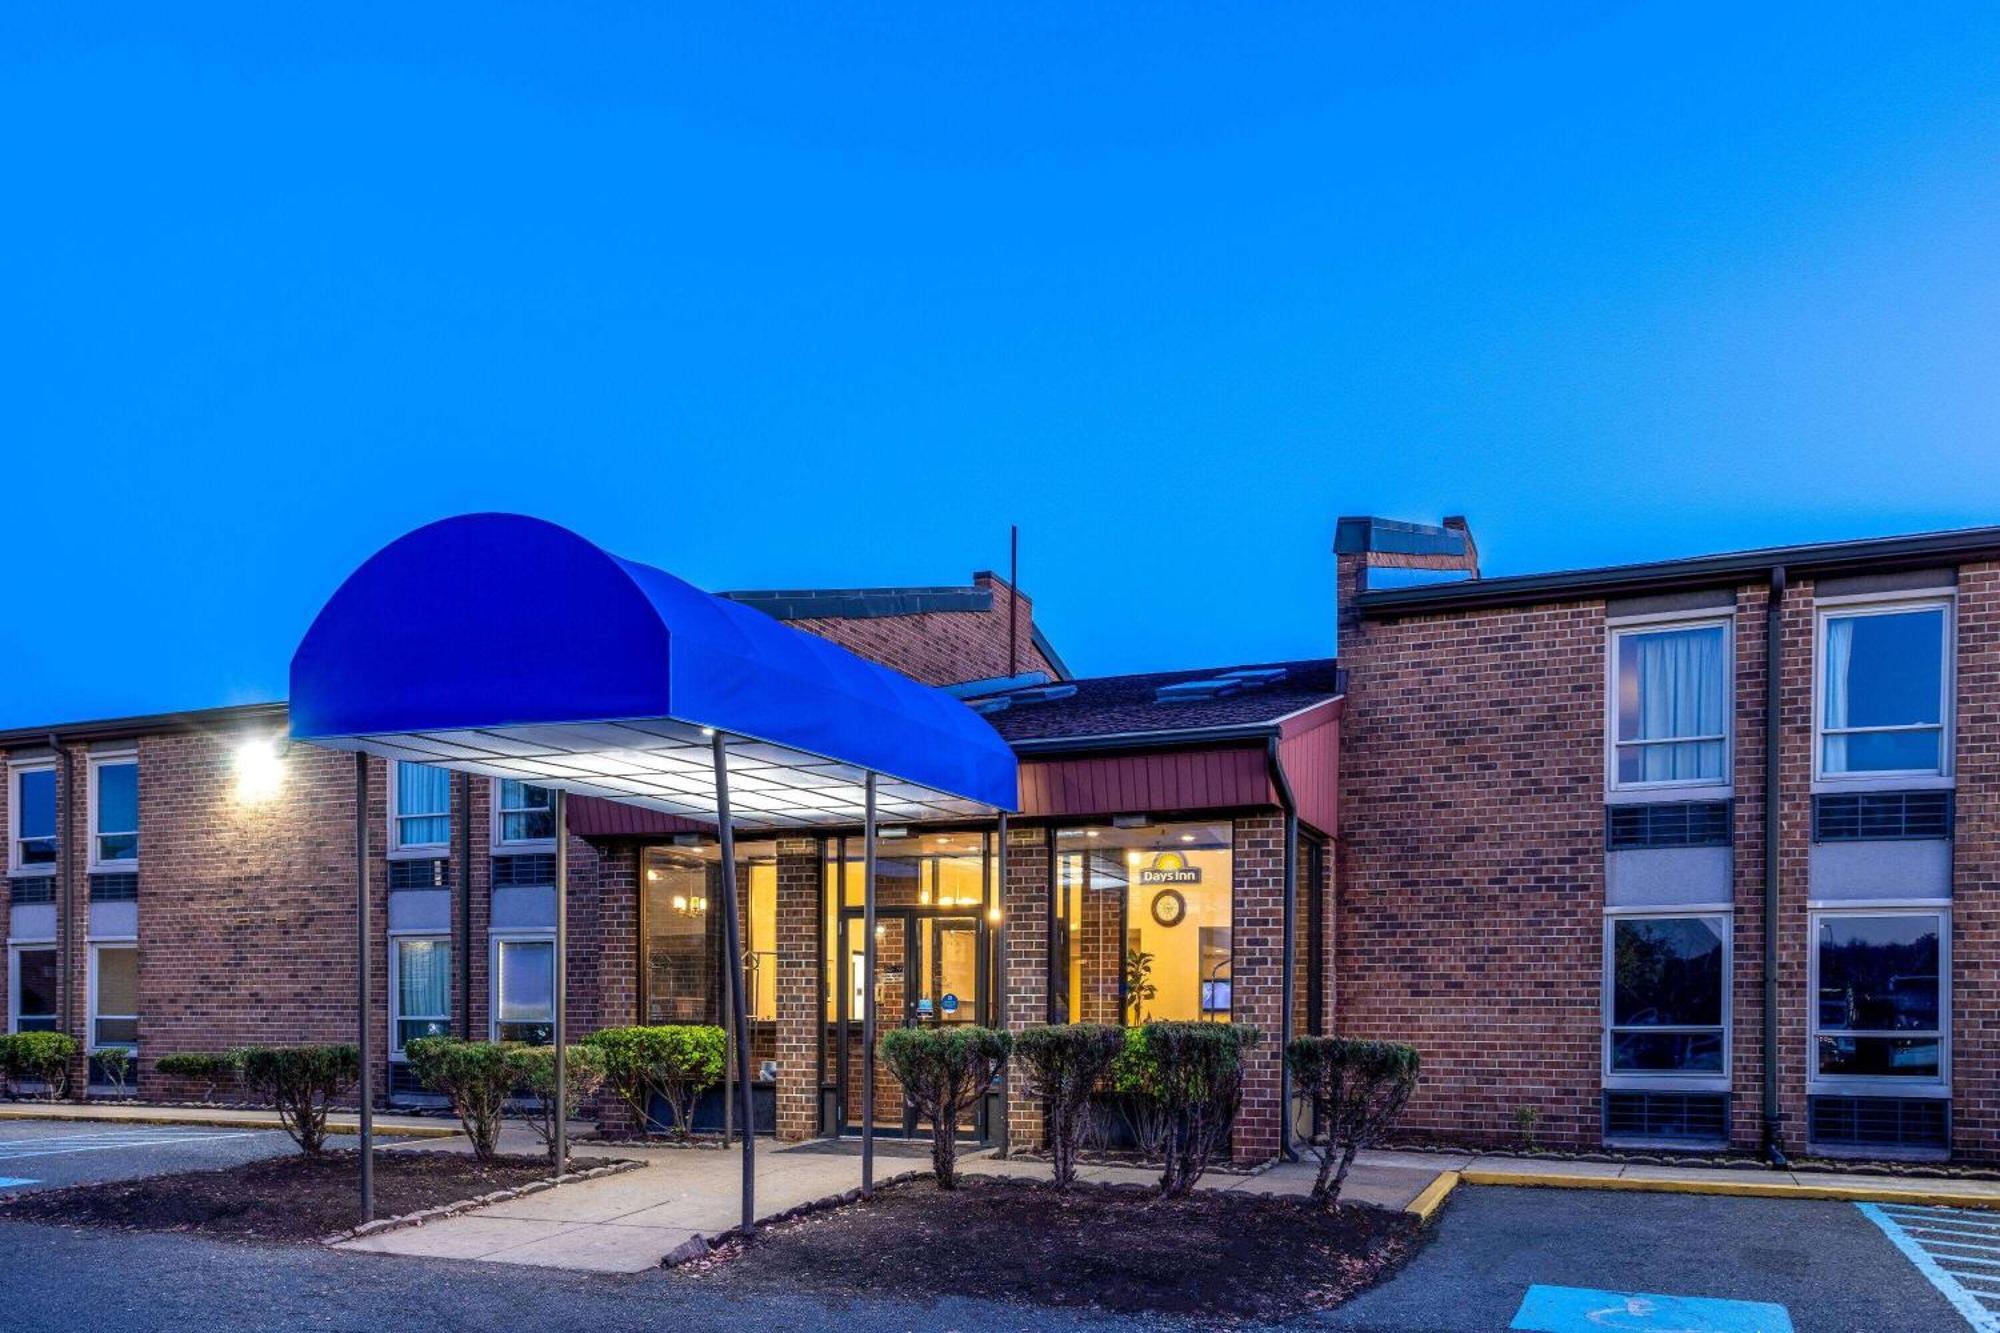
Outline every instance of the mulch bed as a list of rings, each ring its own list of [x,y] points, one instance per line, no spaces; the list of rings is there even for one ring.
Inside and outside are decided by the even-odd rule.
[[[752,1242],[728,1241],[709,1258],[676,1270],[692,1281],[743,1287],[806,1287],[837,1294],[935,1298],[949,1294],[1010,1300],[1028,1304],[1198,1318],[1206,1323],[1289,1319],[1334,1306],[1385,1277],[1411,1255],[1419,1240],[1419,1225],[1407,1214],[1358,1205],[1318,1211],[1298,1199],[1199,1192],[1185,1199],[1163,1202],[1136,1188],[1081,1187],[1066,1196],[1039,1182],[966,1177],[956,1191],[941,1191],[928,1179],[883,1188],[872,1200],[807,1215],[762,1230]]]
[[[0,1219],[133,1230],[187,1232],[228,1239],[293,1242],[313,1241],[358,1225],[358,1153],[335,1150],[316,1160],[297,1154],[251,1162],[224,1169],[181,1173],[24,1194],[0,1203]],[[550,1177],[549,1162],[543,1157],[505,1157],[484,1165],[468,1154],[398,1150],[376,1153],[374,1179],[377,1218],[387,1218],[469,1199]],[[601,1159],[571,1158],[573,1171],[603,1164]]]

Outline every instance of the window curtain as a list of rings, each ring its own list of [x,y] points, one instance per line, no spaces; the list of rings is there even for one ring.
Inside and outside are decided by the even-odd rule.
[[[1823,728],[1828,730],[1850,726],[1850,678],[1855,620],[1850,618],[1828,618],[1826,625],[1824,680]],[[1848,767],[1848,737],[1844,735],[1824,735],[1822,769],[1829,773],[1846,772]]]
[[[423,940],[399,942],[398,991],[398,1014],[403,1017],[431,1018],[448,1016],[450,1012],[449,989],[449,946],[442,941]]]
[[[1723,633],[1715,628],[1641,635],[1636,643],[1640,680],[1640,739],[1654,741],[1697,736],[1720,736],[1724,731]],[[1642,747],[1642,781],[1721,780],[1724,744],[1718,740],[1677,744],[1652,744]]]
[[[397,806],[400,828],[400,843],[405,846],[448,844],[450,837],[450,774],[448,770],[427,765],[400,762],[397,767]]]

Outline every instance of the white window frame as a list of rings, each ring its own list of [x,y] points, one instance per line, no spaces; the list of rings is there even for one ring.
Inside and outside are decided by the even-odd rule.
[[[443,944],[449,950],[455,950],[456,946],[449,933],[431,929],[393,930],[387,933],[388,947],[389,1028],[388,1035],[389,1060],[400,1063],[406,1059],[405,1045],[399,1040],[400,1022],[406,1017],[427,1019],[440,1017],[450,1027],[455,1015],[450,1012],[449,984],[447,988],[447,1012],[442,1015],[403,1015],[400,1006],[400,943],[412,941],[431,941]]]
[[[104,768],[130,765],[134,768],[136,793],[138,774],[138,757],[135,749],[91,754],[88,761],[86,832],[88,839],[88,870],[93,873],[129,873],[139,869],[139,857],[105,859],[100,857],[100,833],[98,826],[100,774]],[[139,797],[135,796],[135,822],[137,822]],[[136,841],[140,831],[135,828],[129,831]],[[114,837],[126,831],[114,831]]]
[[[553,930],[536,928],[496,931],[492,932],[489,948],[489,1040],[500,1041],[501,1018],[500,1014],[502,987],[502,956],[504,944],[543,942],[549,944],[553,952],[555,937]],[[560,984],[560,977],[552,981],[550,1021],[553,1033],[554,985]]]
[[[137,1041],[100,1044],[97,1039],[97,1023],[101,1017],[132,1019],[136,1024],[141,1016],[137,1013],[129,1014],[100,1014],[98,1004],[99,958],[104,950],[131,950],[135,956],[135,969],[137,964],[138,941],[134,936],[112,939],[89,941],[87,968],[88,975],[87,984],[88,1004],[86,1034],[86,1052],[92,1053],[115,1046],[136,1054],[138,1047]]]
[[[1812,711],[1812,768],[1814,792],[1866,788],[1948,788],[1955,785],[1955,699],[1957,638],[1956,589],[1941,589],[1884,596],[1875,594],[1822,598],[1815,605]],[[1934,610],[1943,610],[1940,677],[1939,767],[1935,770],[1876,770],[1848,773],[1827,773],[1824,766],[1824,700],[1827,625],[1831,618]],[[1846,728],[1834,734],[1866,734],[1888,730],[1908,731],[1929,730],[1928,724],[1890,728]]]
[[[489,808],[490,814],[491,845],[496,850],[503,850],[509,853],[554,851],[556,843],[554,838],[509,840],[503,836],[505,823],[502,806],[503,779],[494,778],[491,783]],[[531,782],[523,778],[509,780],[544,788],[553,792],[546,784]]]
[[[449,854],[451,843],[451,830],[453,822],[451,784],[448,779],[446,805],[443,815],[447,822],[447,832],[444,841],[423,843],[405,843],[401,836],[401,825],[404,814],[400,808],[400,769],[408,763],[421,767],[439,767],[434,765],[417,764],[413,761],[392,761],[388,777],[388,829],[387,856],[391,858],[433,858]],[[423,812],[411,817],[436,817],[436,812]]]
[[[1888,905],[1854,905],[1810,908],[1807,920],[1806,1084],[1808,1094],[1949,1098],[1951,1094],[1952,1026],[1952,908],[1947,900],[1904,901]],[[1820,972],[1818,933],[1822,920],[1829,918],[1878,918],[1893,916],[1929,916],[1938,919],[1939,949],[1939,1073],[1934,1077],[1925,1078],[1888,1075],[1820,1075],[1818,1067]],[[1867,1031],[1844,1034],[1909,1038],[1921,1034]]]
[[[1734,614],[1708,607],[1697,611],[1681,611],[1621,617],[1607,621],[1605,668],[1604,753],[1606,791],[1612,802],[1646,800],[1663,791],[1682,799],[1725,798],[1733,792],[1734,724],[1736,717],[1736,655]],[[1723,748],[1722,776],[1719,780],[1687,779],[1628,783],[1619,781],[1619,651],[1622,638],[1641,633],[1696,629],[1718,627],[1723,630],[1723,731],[1719,738]]]
[[[54,778],[56,785],[56,860],[46,864],[24,864],[21,859],[20,815],[21,811],[19,780],[24,773],[45,771],[57,775],[57,762],[52,759],[9,761],[7,768],[8,873],[12,877],[51,876],[57,873],[63,857],[62,823],[63,819],[61,784],[59,775]]]
[[[1604,916],[1600,986],[1601,1070],[1602,1086],[1611,1090],[1731,1091],[1734,1053],[1733,1027],[1734,959],[1734,908],[1729,902],[1678,906],[1608,909]],[[1723,1039],[1721,1068],[1718,1072],[1684,1071],[1614,1071],[1612,1061],[1613,1039],[1615,1030],[1615,929],[1618,922],[1647,919],[1686,919],[1691,918],[1719,919],[1722,927],[1723,961],[1721,1024]],[[1663,1032],[1709,1031],[1706,1026],[1657,1028]]]
[[[8,945],[7,1010],[7,1032],[11,1035],[19,1032],[21,979],[23,974],[19,956],[26,952],[49,952],[58,954],[58,969],[60,970],[60,950],[56,940],[10,940]],[[60,1016],[58,1012],[58,1028],[44,1030],[60,1030]]]

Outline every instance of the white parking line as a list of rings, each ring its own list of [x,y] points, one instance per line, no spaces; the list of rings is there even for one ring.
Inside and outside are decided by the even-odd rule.
[[[1861,1203],[1856,1206],[1873,1221],[1916,1268],[1954,1306],[1976,1333],[2000,1333],[2000,1319],[1993,1307],[2000,1304],[2000,1291],[1965,1284],[2000,1283],[2000,1274],[1980,1270],[2000,1265],[2000,1234],[1985,1229],[1985,1216],[1956,1209],[1890,1204]]]
[[[118,1134],[94,1133],[0,1142],[0,1162],[95,1151],[142,1149],[150,1147],[208,1143],[251,1137],[252,1131],[224,1132],[164,1133],[151,1131]]]

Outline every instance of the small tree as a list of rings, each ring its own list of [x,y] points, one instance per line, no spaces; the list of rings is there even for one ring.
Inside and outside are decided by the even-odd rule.
[[[1415,1047],[1402,1043],[1302,1036],[1292,1040],[1286,1052],[1295,1087],[1310,1099],[1318,1136],[1314,1145],[1319,1157],[1319,1168],[1311,1196],[1317,1204],[1334,1204],[1358,1151],[1379,1141],[1393,1123],[1417,1085],[1420,1061]]]
[[[41,1082],[44,1098],[50,1102],[60,1101],[68,1090],[70,1067],[79,1050],[77,1041],[68,1035],[54,1032],[37,1031],[16,1033],[4,1039],[4,1075],[14,1082]]]
[[[506,1102],[518,1082],[508,1049],[495,1042],[464,1041],[449,1037],[428,1037],[409,1040],[404,1051],[411,1071],[422,1086],[447,1098],[470,1139],[475,1158],[485,1163],[497,1156],[497,1143]]]
[[[553,1046],[509,1046],[507,1054],[515,1085],[532,1093],[533,1102],[516,1102],[511,1111],[542,1139],[551,1162],[559,1172],[568,1164],[555,1161],[555,1063]],[[565,1049],[564,1081],[567,1086],[566,1107],[572,1110],[598,1091],[604,1082],[603,1057],[597,1047],[581,1043]]]
[[[132,1053],[124,1046],[109,1046],[98,1049],[94,1054],[94,1059],[105,1081],[111,1084],[116,1095],[124,1094],[126,1080],[131,1070]]]
[[[233,1053],[175,1053],[162,1056],[156,1063],[156,1068],[162,1075],[202,1082],[204,1086],[202,1097],[203,1102],[213,1102],[217,1088],[226,1080],[233,1079],[240,1070],[241,1054]]]
[[[1141,1024],[1147,1021],[1144,1005],[1158,996],[1158,987],[1151,979],[1155,958],[1151,952],[1132,947],[1127,953],[1124,964],[1124,981],[1126,993],[1127,1020],[1134,1024]]]
[[[1029,1093],[1043,1102],[1056,1189],[1068,1190],[1075,1180],[1077,1154],[1091,1122],[1090,1101],[1100,1082],[1104,1080],[1125,1047],[1125,1030],[1113,1025],[1096,1024],[1038,1025],[1023,1030],[1014,1044],[1026,1072]]]
[[[355,1083],[359,1076],[358,1052],[353,1044],[246,1048],[243,1052],[244,1083],[256,1094],[269,1098],[277,1110],[282,1125],[306,1155],[316,1157],[323,1153],[329,1103]]]
[[[931,1123],[933,1171],[941,1189],[954,1189],[957,1133],[960,1115],[989,1086],[1008,1055],[1012,1042],[1007,1033],[974,1025],[966,1024],[927,1028],[894,1028],[883,1034],[880,1043],[881,1056],[920,1115]]]
[[[1137,1069],[1132,1090],[1151,1110],[1141,1121],[1152,1133],[1151,1150],[1162,1160],[1161,1197],[1182,1197],[1193,1189],[1218,1151],[1224,1147],[1241,1101],[1244,1054],[1261,1039],[1258,1030],[1247,1025],[1210,1022],[1152,1022],[1140,1029],[1145,1059]]]
[[[695,1103],[701,1094],[722,1080],[727,1050],[723,1029],[712,1025],[668,1025],[612,1028],[591,1034],[585,1042],[600,1051],[604,1082],[633,1109],[642,1130],[651,1122],[650,1103],[655,1094],[667,1102],[673,1122],[672,1132],[683,1141],[691,1132]]]

